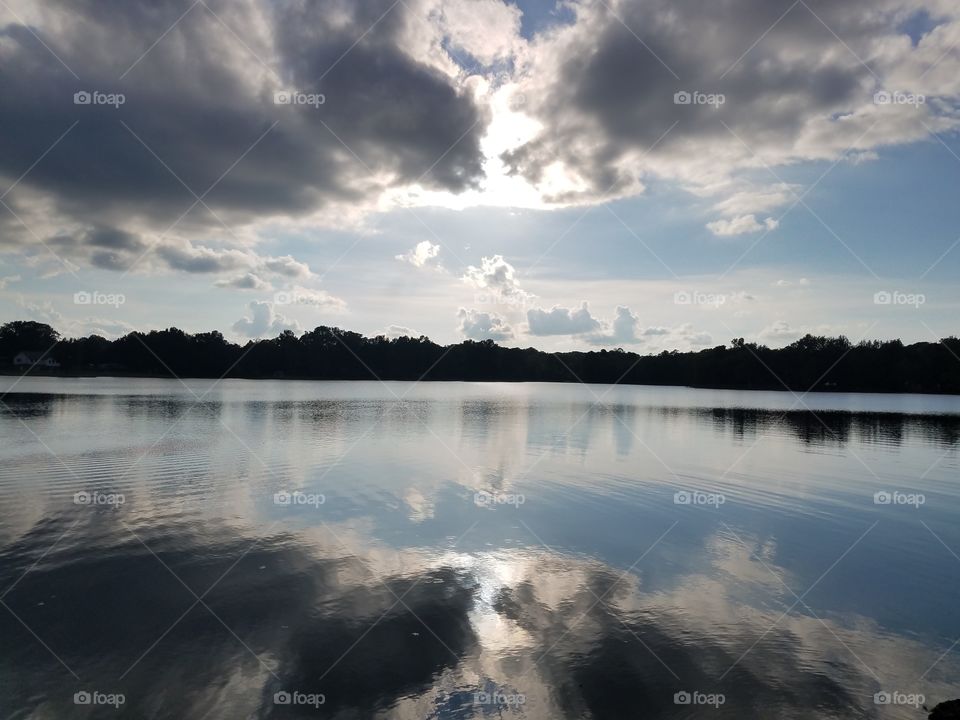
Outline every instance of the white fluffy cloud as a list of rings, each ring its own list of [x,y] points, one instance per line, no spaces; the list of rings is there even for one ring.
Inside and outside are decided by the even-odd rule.
[[[598,331],[601,327],[601,323],[591,315],[586,301],[578,309],[555,306],[550,311],[539,308],[533,308],[527,311],[529,334],[536,336],[567,335],[578,335]]]
[[[485,340],[504,341],[513,339],[514,335],[513,329],[504,318],[495,313],[484,312],[471,309],[460,308],[457,315],[459,321],[458,330],[465,338],[475,340]]]
[[[482,257],[480,267],[469,266],[461,280],[479,289],[488,291],[492,296],[491,301],[512,304],[531,299],[535,297],[521,288],[515,268],[499,254],[489,257]]]
[[[295,320],[289,320],[275,311],[272,303],[260,301],[253,301],[249,303],[250,316],[241,318],[233,326],[233,330],[239,335],[251,338],[259,338],[276,336],[287,330],[299,332],[301,328]]]
[[[439,244],[434,244],[427,240],[424,240],[416,245],[413,249],[404,254],[396,255],[395,259],[407,262],[416,267],[422,267],[432,260],[438,257],[441,248]]]
[[[709,333],[696,330],[689,322],[675,327],[655,326],[641,328],[639,316],[624,305],[617,306],[612,320],[597,318],[591,314],[588,304],[584,301],[579,308],[555,306],[550,311],[540,308],[530,309],[527,314],[529,335],[536,336],[566,335],[596,346],[625,346],[642,344],[651,351],[667,348],[695,348],[710,344],[713,338]]]
[[[496,0],[471,0],[467,3],[460,0],[441,0],[438,5],[440,31],[449,38],[454,54],[461,50],[485,65],[490,65],[507,59],[522,49],[523,42],[520,37],[521,13],[519,7]]]
[[[729,220],[721,219],[707,223],[706,227],[714,234],[718,236],[732,236],[760,231],[764,229],[769,231],[777,228],[779,224],[777,220],[771,217],[766,218],[761,224],[753,213],[735,217]]]
[[[387,326],[385,335],[390,338],[407,337],[416,338],[420,336],[420,333],[406,326],[392,324]]]
[[[616,345],[638,343],[637,330],[639,323],[639,318],[626,306],[621,305],[616,308],[615,316],[608,330],[586,336],[588,342],[595,345]]]

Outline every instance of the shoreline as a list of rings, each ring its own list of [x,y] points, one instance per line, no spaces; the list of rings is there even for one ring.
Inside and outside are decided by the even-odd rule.
[[[22,378],[27,377],[63,379],[146,379],[150,380],[163,379],[174,381],[195,380],[297,381],[302,382],[336,382],[340,383],[363,382],[386,383],[390,382],[439,383],[523,384],[528,383],[566,385],[644,387],[657,388],[688,388],[694,390],[711,390],[745,392],[779,392],[801,396],[832,393],[862,395],[953,397],[960,397],[960,392],[934,392],[873,389],[854,389],[839,387],[809,389],[784,387],[772,385],[768,387],[750,387],[731,385],[699,385],[666,383],[604,382],[587,382],[575,380],[496,379],[442,378],[338,378],[292,375],[272,376],[230,375],[225,376],[203,375],[182,375],[137,373],[127,374],[72,373],[36,372],[16,373],[0,370],[0,377]]]

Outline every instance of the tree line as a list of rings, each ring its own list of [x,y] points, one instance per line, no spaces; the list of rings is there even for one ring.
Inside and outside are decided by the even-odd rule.
[[[137,376],[335,379],[355,380],[536,381],[672,385],[743,389],[945,393],[960,394],[960,338],[951,336],[938,342],[864,341],[853,345],[847,338],[806,335],[784,348],[774,349],[738,338],[728,344],[691,352],[667,351],[652,355],[641,355],[621,349],[592,351],[546,352],[531,348],[504,348],[491,341],[466,341],[444,347],[424,336],[391,338],[383,336],[369,337],[334,327],[321,326],[298,336],[289,330],[272,339],[251,340],[242,345],[228,341],[219,331],[190,334],[177,328],[128,334],[112,341],[96,335],[64,339],[51,326],[32,321],[14,321],[0,325],[0,358],[11,373],[24,371],[11,365],[18,352],[47,352],[61,367],[43,372],[67,375],[120,375]]]

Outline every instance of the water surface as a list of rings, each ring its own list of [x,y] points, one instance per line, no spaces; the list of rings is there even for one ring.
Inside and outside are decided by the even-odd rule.
[[[318,718],[918,718],[924,713],[907,703],[923,694],[928,704],[959,696],[960,494],[957,483],[960,397],[743,392],[597,385],[0,378],[0,671],[0,709],[7,718]],[[74,702],[85,691],[92,704]]]

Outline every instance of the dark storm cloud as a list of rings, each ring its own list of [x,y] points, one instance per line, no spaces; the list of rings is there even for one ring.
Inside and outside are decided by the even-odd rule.
[[[675,159],[679,165],[691,156],[722,158],[721,167],[750,154],[727,128],[761,152],[769,148],[800,158],[818,153],[816,148],[799,144],[810,122],[869,103],[872,92],[879,87],[881,67],[869,68],[859,61],[855,48],[867,58],[880,37],[891,32],[893,2],[809,3],[810,9],[791,0],[732,0],[721,3],[704,3],[691,0],[627,0],[610,5],[590,2],[578,3],[578,22],[536,45],[523,87],[528,110],[544,124],[544,131],[531,142],[503,155],[513,171],[539,182],[546,167],[559,159],[589,182],[585,196],[626,188],[641,179],[646,167],[634,160],[650,150],[650,161]],[[722,104],[677,104],[674,95],[681,92],[724,95]]]
[[[92,229],[85,234],[85,240],[88,245],[101,248],[129,250],[141,250],[145,245],[143,241],[136,235],[125,231],[114,228],[105,228],[101,227]]]
[[[471,187],[482,174],[479,142],[484,126],[484,113],[460,96],[440,73],[412,59],[404,50],[407,19],[402,12],[387,12],[393,2],[381,0],[374,2],[279,3],[275,10],[275,42],[294,87],[317,88],[336,109],[328,119],[322,111],[304,116],[313,132],[322,132],[321,120],[331,126],[368,166],[389,168],[405,181],[421,179],[431,186],[457,191]],[[341,15],[354,14],[348,33],[338,28]],[[354,39],[370,27],[374,28],[361,44],[350,50]]]
[[[179,228],[231,225],[273,215],[303,215],[338,201],[368,200],[382,189],[418,181],[431,188],[459,191],[474,185],[481,175],[479,141],[486,125],[484,113],[443,74],[406,53],[406,5],[377,0],[358,2],[268,2],[215,0],[195,5],[188,0],[167,0],[160,3],[83,0],[14,6],[29,28],[9,16],[0,31],[0,108],[0,172],[9,186],[62,136],[56,146],[33,167],[6,201],[36,202],[49,199],[62,218],[81,227],[136,224],[162,235],[179,220]],[[285,90],[325,96],[322,104],[275,105],[274,93]],[[75,104],[74,94],[81,91],[124,95],[122,104]],[[174,268],[185,264],[175,257],[167,259]],[[200,195],[204,200],[181,220]]]
[[[139,235],[116,228],[100,226],[90,228],[75,235],[59,235],[47,240],[46,244],[53,252],[66,255],[71,254],[86,253],[90,264],[98,268],[117,271],[124,271],[129,267],[133,260],[147,249],[148,245]]]

